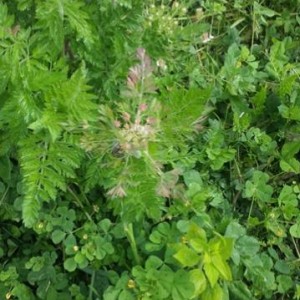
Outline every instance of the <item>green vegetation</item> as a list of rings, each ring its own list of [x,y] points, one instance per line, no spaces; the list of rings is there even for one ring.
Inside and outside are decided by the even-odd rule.
[[[300,27],[300,0],[184,0],[180,1],[128,0],[0,0],[0,262],[0,299],[85,300],[183,300],[187,299],[214,300],[300,299],[300,216],[299,212],[300,186]]]

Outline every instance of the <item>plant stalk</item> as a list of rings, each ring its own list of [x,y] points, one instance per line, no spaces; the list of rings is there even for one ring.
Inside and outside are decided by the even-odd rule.
[[[132,223],[127,224],[129,225],[125,224],[124,225],[124,230],[126,234],[128,240],[130,244],[131,249],[133,254],[134,260],[137,265],[140,265],[141,263],[141,259],[138,253],[137,247],[133,231],[133,227]]]

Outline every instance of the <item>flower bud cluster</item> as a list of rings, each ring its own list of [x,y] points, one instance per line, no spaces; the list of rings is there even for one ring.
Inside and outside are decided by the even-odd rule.
[[[122,151],[129,155],[134,156],[140,158],[142,151],[147,149],[149,141],[154,140],[156,131],[155,129],[156,121],[155,117],[149,117],[148,114],[149,109],[147,103],[141,103],[138,107],[137,112],[134,118],[127,112],[123,112],[121,120],[115,120],[114,123],[115,127],[118,129],[117,133],[119,145]]]
[[[157,26],[158,33],[163,33],[172,34],[176,29],[180,27],[179,22],[178,24],[178,19],[186,15],[188,9],[177,1],[174,1],[172,6],[158,5],[151,5],[147,12],[146,19],[146,26],[151,27],[154,25]]]

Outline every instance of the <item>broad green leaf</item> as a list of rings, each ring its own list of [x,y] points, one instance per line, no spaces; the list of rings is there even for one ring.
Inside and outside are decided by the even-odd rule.
[[[223,291],[219,284],[216,284],[215,286],[211,288],[207,288],[201,296],[200,300],[223,300],[223,295],[224,297]]]
[[[298,202],[296,194],[294,192],[292,187],[287,185],[285,185],[282,189],[279,196],[278,200],[279,206],[286,205],[288,204],[293,206],[297,206]]]
[[[240,254],[244,257],[253,257],[259,250],[260,246],[259,242],[256,238],[248,236],[242,236],[236,243],[236,247]]]
[[[180,270],[176,272],[174,279],[172,291],[172,298],[180,300],[180,299],[184,300],[185,299],[190,299],[194,293],[194,286],[190,279],[189,273],[183,270]]]
[[[223,259],[226,260],[230,258],[233,250],[234,244],[234,239],[226,237],[222,237],[220,240],[220,249],[221,251],[219,252],[222,256]]]
[[[72,247],[76,245],[76,238],[73,234],[69,234],[65,240],[64,241],[64,245],[67,247]]]
[[[85,256],[79,251],[75,254],[74,259],[74,261],[79,265],[80,265],[84,264],[87,260]]]
[[[118,298],[119,293],[120,295],[120,290],[115,288],[116,287],[109,286],[105,291],[103,295],[103,299],[106,300],[117,300]]]
[[[118,300],[135,300],[135,298],[131,292],[127,290],[123,290],[119,295]],[[107,298],[105,299],[109,300],[111,299]]]
[[[288,172],[292,172],[298,174],[300,173],[300,163],[297,159],[293,158],[288,158],[290,159],[284,159],[280,160],[280,166],[283,171]]]
[[[300,107],[298,106],[290,106],[290,107],[286,105],[282,104],[283,105],[280,105],[278,109],[279,109],[280,114],[285,118],[291,120],[300,121]]]
[[[167,240],[169,235],[171,234],[171,229],[169,224],[165,222],[163,223],[161,223],[154,229],[149,238],[151,242],[155,244],[159,244],[162,247]]]
[[[112,224],[110,220],[106,218],[106,219],[101,220],[98,225],[106,234],[108,232]]]
[[[30,300],[34,299],[34,297],[30,288],[25,285],[26,284],[17,283],[15,287],[13,289],[11,294],[19,299]]]
[[[52,233],[51,237],[54,244],[58,244],[65,238],[66,234],[64,231],[57,229],[56,231],[55,229]]]
[[[193,283],[195,288],[194,297],[196,297],[200,295],[206,288],[207,284],[207,282],[206,278],[204,274],[199,268],[190,271],[190,279],[192,283]]]
[[[231,221],[233,222],[230,222],[226,229],[225,236],[232,237],[230,238],[238,239],[240,237],[245,235],[246,234],[246,230],[242,225],[235,221]]]
[[[278,289],[279,293],[284,294],[288,291],[294,286],[294,282],[290,276],[284,275],[280,275],[276,277],[276,281],[278,282]]]
[[[300,144],[297,142],[287,142],[289,143],[285,143],[282,149],[281,153],[282,157],[280,161],[280,166],[283,171],[288,172],[293,172],[297,174],[300,173],[300,162],[293,156],[295,155],[299,152],[300,148]]]
[[[151,255],[147,260],[145,264],[145,268],[150,270],[151,269],[158,269],[163,263],[163,262],[159,257]]]
[[[217,254],[212,256],[212,263],[214,266],[218,271],[220,275],[224,280],[231,281],[232,279],[231,269],[230,268],[226,261],[222,258],[221,254]]]
[[[73,257],[69,257],[71,258],[67,258],[64,262],[64,267],[67,271],[71,272],[75,271],[76,267],[77,269],[77,264],[74,259]]]
[[[200,173],[195,170],[189,170],[183,174],[184,181],[187,186],[188,186],[193,183],[195,183],[201,185],[202,185],[202,179]]]
[[[297,221],[297,222],[290,227],[289,231],[291,235],[295,238],[298,238],[299,240],[300,236],[300,220]]]
[[[270,230],[276,235],[279,237],[286,237],[286,230],[284,226],[276,220],[271,220],[266,222],[266,228]]]
[[[156,288],[152,290],[151,288],[149,292],[157,297],[157,298],[164,299],[168,298],[171,293],[173,283],[174,279],[174,273],[169,267],[165,266],[163,266],[159,271],[155,270],[153,272],[149,271],[146,275],[146,276],[150,282],[156,281]]]
[[[48,288],[47,293],[46,300],[57,300],[58,298],[58,294],[55,287],[53,285],[49,287]]]
[[[192,222],[193,223],[190,223],[186,237],[190,244],[196,251],[200,253],[205,249],[206,243],[206,234],[203,228],[200,227],[196,224]]]
[[[215,237],[209,241],[209,251],[213,254],[211,255],[216,255],[221,254],[224,260],[226,260],[229,258],[230,258],[233,248],[234,243],[232,238],[222,237]]]
[[[176,224],[176,226],[180,232],[185,233],[187,232],[189,228],[191,223],[189,222],[191,221],[185,220],[179,220]]]
[[[288,158],[292,157],[300,151],[300,146],[298,142],[294,141],[295,142],[289,142],[285,143],[283,147],[282,148],[281,153],[283,158]]]
[[[209,159],[211,160],[211,166],[213,170],[218,170],[222,168],[225,163],[231,161],[234,157],[236,153],[236,150],[234,149],[223,149],[211,148],[207,148],[206,151],[207,154]]]
[[[111,242],[107,242],[103,244],[102,247],[105,251],[107,254],[113,254],[115,250]]]
[[[252,180],[247,180],[245,186],[245,191],[244,193],[245,197],[250,198],[254,197],[255,198],[264,202],[268,202],[270,200],[273,193],[273,187],[267,184],[269,178],[268,174],[265,173],[260,171],[254,171],[252,176]]]
[[[290,266],[286,261],[282,260],[277,260],[274,266],[275,269],[279,272],[283,274],[286,274],[287,275],[291,273],[291,268]]]
[[[206,277],[207,277],[211,287],[214,287],[216,284],[219,278],[219,272],[215,267],[213,263],[205,263],[203,267]]]
[[[180,249],[174,256],[174,258],[178,260],[184,267],[192,267],[198,264],[200,260],[200,258],[195,251],[191,249],[184,245],[182,245],[181,244]]]

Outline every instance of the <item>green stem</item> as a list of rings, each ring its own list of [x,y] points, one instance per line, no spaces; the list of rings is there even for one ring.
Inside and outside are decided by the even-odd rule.
[[[89,288],[89,293],[88,300],[92,300],[93,298],[92,299],[94,286],[95,276],[95,271],[92,272],[91,282]]]
[[[300,260],[300,253],[294,238],[295,237],[291,236],[292,241],[294,245],[296,252]]]
[[[129,225],[125,224],[124,225],[124,230],[126,234],[131,247],[131,248],[134,258],[136,264],[139,265],[141,264],[141,260],[139,255],[138,252],[136,243],[133,231],[133,228],[132,223],[127,224]]]
[[[252,54],[254,42],[255,36],[255,26],[256,18],[254,8],[254,3],[252,6],[252,27],[251,40],[251,44],[250,51]]]
[[[249,211],[248,217],[247,219],[248,223],[251,216],[253,208],[254,200],[255,199],[252,199],[251,204]]]

